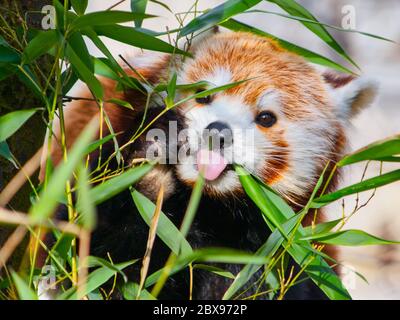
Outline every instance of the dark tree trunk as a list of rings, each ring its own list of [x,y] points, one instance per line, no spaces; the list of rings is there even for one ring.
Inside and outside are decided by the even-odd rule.
[[[42,115],[39,111],[19,130],[11,137],[7,141],[11,151],[19,162],[22,165],[33,156],[38,149],[42,145],[45,132],[45,124]],[[42,15],[40,13],[43,6],[50,3],[52,1],[28,0],[0,0],[0,13],[9,25],[18,35],[22,27],[22,21],[26,21],[28,27],[40,28]],[[12,76],[0,82],[0,116],[16,110],[36,108],[43,108],[44,106],[41,100],[37,97],[19,80],[17,76]],[[31,188],[27,183],[14,197],[8,205],[10,209],[26,212],[30,206],[29,196],[31,192]],[[0,191],[4,188],[11,179],[18,171],[13,164],[1,157],[0,158]],[[51,57],[47,56],[39,60],[39,66],[44,74],[48,74],[53,62]],[[12,230],[10,227],[0,227],[0,245],[3,243]],[[0,29],[0,35],[9,43],[21,51],[14,39]],[[18,264],[21,254],[16,254],[12,264]],[[0,27],[4,27],[4,21],[0,19]],[[36,174],[32,177],[35,184],[37,183]],[[20,246],[19,253],[23,251],[23,246]]]

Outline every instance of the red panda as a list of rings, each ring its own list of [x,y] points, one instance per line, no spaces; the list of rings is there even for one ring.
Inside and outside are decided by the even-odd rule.
[[[162,182],[167,189],[163,210],[176,225],[180,224],[191,190],[200,170],[203,157],[212,157],[215,161],[205,167],[206,182],[203,197],[188,238],[193,247],[216,246],[255,251],[264,243],[269,234],[256,206],[246,196],[231,164],[239,164],[280,193],[297,212],[307,201],[318,178],[329,161],[333,166],[344,153],[346,144],[345,129],[351,118],[372,102],[376,93],[376,85],[372,80],[328,73],[322,74],[300,57],[283,49],[274,41],[248,33],[218,33],[204,39],[191,48],[192,58],[180,59],[164,54],[142,54],[131,59],[130,64],[152,85],[167,81],[174,71],[178,76],[178,85],[206,81],[212,86],[220,86],[235,82],[240,82],[229,89],[185,101],[151,127],[165,129],[171,120],[178,121],[178,127],[187,129],[186,150],[176,163],[160,164],[135,186],[154,201]],[[110,253],[116,262],[144,256],[148,229],[137,213],[129,194],[123,193],[98,207],[99,225],[93,234],[92,254],[102,256]],[[116,92],[114,80],[102,79],[106,99],[115,98],[131,102],[134,111],[106,102],[105,111],[110,119],[114,132],[123,132],[120,141],[127,141],[139,125],[145,103],[145,96],[134,90]],[[72,145],[84,127],[99,110],[95,100],[74,100],[65,109],[65,129],[68,149]],[[198,272],[194,280],[194,299],[220,299],[232,280]],[[188,296],[188,275],[182,271],[168,282],[161,297],[183,299]],[[311,282],[307,282],[289,291],[288,298],[299,299],[324,298],[323,294]],[[155,244],[151,269],[162,268],[169,251],[160,241]],[[146,140],[139,140],[122,155],[129,160],[146,154]],[[61,150],[57,142],[59,130],[56,124],[50,156],[55,164],[61,161]],[[218,141],[219,149],[199,144],[205,130],[211,130]],[[150,104],[150,117],[163,108],[156,99]],[[178,99],[183,99],[208,88],[204,87],[192,92],[180,92]],[[241,269],[237,266],[222,266],[235,274]],[[138,269],[133,268],[130,279],[138,281]],[[245,140],[243,131],[251,134],[252,139]],[[87,90],[79,95],[92,98]],[[126,65],[127,74],[137,77]]]

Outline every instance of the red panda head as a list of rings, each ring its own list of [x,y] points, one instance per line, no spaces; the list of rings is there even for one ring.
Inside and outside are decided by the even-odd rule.
[[[207,81],[213,86],[220,86],[237,81],[248,80],[227,90],[218,92],[209,96],[190,100],[180,106],[179,110],[189,131],[187,140],[190,151],[177,166],[177,178],[191,186],[197,178],[201,154],[213,158],[204,171],[209,172],[205,190],[211,195],[219,196],[232,194],[241,190],[239,179],[230,163],[239,164],[284,195],[294,200],[302,198],[313,186],[328,161],[336,161],[342,152],[344,141],[344,128],[348,119],[371,102],[375,94],[375,87],[374,83],[357,78],[322,75],[300,57],[282,49],[274,41],[247,33],[219,33],[203,41],[194,48],[193,59],[186,60],[178,74],[180,83],[192,83],[200,81]],[[223,139],[223,145],[218,151],[214,151],[212,146],[198,142],[204,138],[204,129],[214,129],[214,134]],[[194,94],[190,92],[183,94],[182,98]]]

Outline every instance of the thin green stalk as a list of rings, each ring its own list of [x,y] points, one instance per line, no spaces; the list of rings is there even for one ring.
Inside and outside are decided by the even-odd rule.
[[[185,238],[186,238],[198,208],[200,201],[205,180],[202,174],[200,173],[197,179],[192,192],[180,229],[180,231]],[[178,257],[175,253],[171,253],[161,274],[158,280],[151,293],[154,297],[158,296],[166,282],[173,268]]]

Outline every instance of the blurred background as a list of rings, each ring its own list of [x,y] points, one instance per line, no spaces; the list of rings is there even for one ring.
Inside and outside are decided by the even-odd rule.
[[[363,75],[377,80],[380,84],[380,95],[372,106],[357,117],[348,130],[348,134],[350,142],[349,151],[357,149],[376,140],[385,138],[400,132],[400,0],[327,0],[323,1],[301,0],[299,2],[312,12],[322,22],[341,27],[352,14],[354,29],[379,35],[394,40],[397,44],[383,41],[350,32],[342,32],[328,29],[361,68]],[[343,278],[354,299],[400,299],[400,246],[390,245],[347,248],[340,248],[340,259],[345,266],[343,270]],[[371,200],[369,204],[356,213],[348,223],[347,228],[358,228],[384,238],[400,240],[400,184],[396,183],[379,189]],[[346,64],[332,52],[330,48],[298,22],[270,14],[256,13],[248,13],[238,16],[239,20],[340,62]],[[160,31],[174,28],[179,25],[175,17],[164,8],[150,1],[146,12],[160,16],[160,18],[144,20],[143,27]],[[360,181],[365,165],[360,163],[346,170],[341,181],[342,186]],[[163,1],[175,13],[187,11],[194,1]],[[110,50],[115,54],[132,54],[132,48],[120,44],[107,39]],[[197,9],[202,10],[216,6],[224,1],[200,0]],[[89,1],[90,5],[89,10],[100,10],[109,7],[111,2]],[[342,212],[341,202],[329,208],[329,218],[340,217]],[[265,1],[254,8],[283,13],[278,7]],[[378,175],[380,169],[379,165],[371,163],[365,177]],[[351,212],[355,204],[355,197],[345,199],[345,208],[347,213]],[[129,0],[118,5],[116,9],[129,10]],[[360,196],[360,204],[364,203],[371,194],[365,193]],[[360,273],[367,279],[367,283],[352,271]],[[100,55],[93,46],[89,43],[92,53]],[[385,164],[383,171],[391,170],[390,165]],[[190,15],[185,22],[190,20]]]

